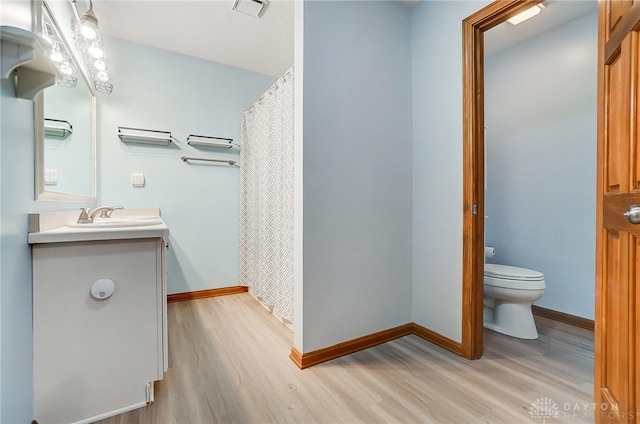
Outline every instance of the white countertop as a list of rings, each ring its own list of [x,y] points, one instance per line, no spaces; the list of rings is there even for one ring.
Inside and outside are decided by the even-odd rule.
[[[169,237],[169,229],[161,218],[157,209],[126,209],[122,211],[117,211],[113,213],[114,218],[130,217],[134,220],[136,215],[142,216],[155,215],[160,223],[153,225],[118,227],[103,227],[90,224],[82,225],[75,225],[80,211],[72,211],[44,213],[29,216],[31,230],[28,235],[28,243],[32,244],[110,240],[152,238]]]

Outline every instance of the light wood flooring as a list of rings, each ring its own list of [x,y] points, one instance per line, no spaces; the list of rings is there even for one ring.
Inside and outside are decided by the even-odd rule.
[[[415,336],[408,336],[385,344],[300,371],[288,357],[292,343],[292,333],[248,294],[228,296],[169,304],[169,369],[163,381],[156,383],[156,397],[153,405],[101,421],[110,424],[141,423],[435,423],[543,423],[542,418],[532,418],[529,406],[539,398],[547,398],[556,403],[558,414],[551,422],[593,422],[593,412],[589,403],[593,402],[593,332],[536,316],[540,338],[534,341],[518,340],[489,331],[485,331],[485,354],[481,360],[467,361]]]

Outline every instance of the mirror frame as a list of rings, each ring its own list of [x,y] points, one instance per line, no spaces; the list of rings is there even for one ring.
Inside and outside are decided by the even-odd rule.
[[[96,164],[97,144],[96,94],[85,69],[76,51],[72,47],[66,34],[63,33],[52,10],[45,0],[42,4],[41,14],[46,10],[60,36],[62,42],[77,66],[79,72],[91,95],[91,147],[92,191],[91,195],[83,195],[63,192],[47,191],[44,181],[45,151],[44,138],[44,103],[43,94],[46,90],[41,91],[34,99],[34,127],[35,149],[35,201],[94,202],[97,198],[97,168]],[[42,15],[39,20],[39,25],[42,29],[44,19]]]

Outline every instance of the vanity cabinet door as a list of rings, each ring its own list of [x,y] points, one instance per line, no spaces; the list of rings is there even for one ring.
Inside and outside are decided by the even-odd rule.
[[[163,298],[162,255],[161,242],[156,239],[123,240],[42,244],[33,246],[34,380],[34,418],[40,422],[72,422],[145,405],[149,399],[146,384],[162,378],[163,365],[163,304],[158,300]],[[115,283],[114,294],[103,300],[97,300],[89,293],[95,280],[107,278]]]

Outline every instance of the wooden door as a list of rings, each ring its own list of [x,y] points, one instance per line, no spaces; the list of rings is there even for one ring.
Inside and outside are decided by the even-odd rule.
[[[640,0],[601,0],[599,7],[598,163],[597,224],[595,371],[595,421],[601,423],[609,422],[624,423],[640,421],[640,383],[640,336],[636,335],[640,328],[640,224],[632,224],[625,213],[631,205],[640,205],[640,124],[638,106],[640,91]]]

